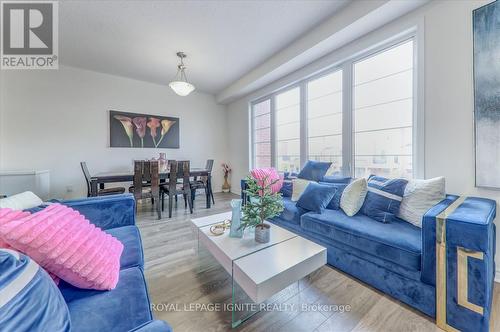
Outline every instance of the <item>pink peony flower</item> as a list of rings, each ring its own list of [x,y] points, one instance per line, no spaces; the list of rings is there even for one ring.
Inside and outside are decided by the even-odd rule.
[[[269,185],[274,182],[276,182],[271,185],[270,189],[272,194],[279,192],[283,185],[284,177],[277,172],[275,168],[256,168],[251,171],[251,176],[256,179],[258,184],[263,187]],[[263,192],[260,193],[262,197]]]

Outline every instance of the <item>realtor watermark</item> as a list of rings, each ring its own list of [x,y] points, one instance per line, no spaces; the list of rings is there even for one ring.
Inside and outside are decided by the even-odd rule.
[[[231,303],[153,303],[151,306],[151,310],[157,312],[216,312],[227,311],[246,312],[267,311],[292,312],[296,311],[309,312],[313,311],[328,312],[336,312],[340,313],[349,312],[352,310],[351,305],[347,304],[334,304],[304,303],[300,304],[290,303],[262,303],[258,304],[254,303],[239,303],[235,304]]]
[[[58,1],[1,1],[0,4],[1,9],[0,14],[2,30],[1,36],[0,65],[0,69],[58,69]]]

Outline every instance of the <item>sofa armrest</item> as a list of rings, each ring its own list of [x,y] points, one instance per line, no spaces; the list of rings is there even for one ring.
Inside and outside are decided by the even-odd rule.
[[[489,327],[489,320],[492,300],[495,265],[494,259],[495,251],[495,226],[493,222],[496,216],[496,202],[489,199],[470,197],[447,196],[444,200],[431,209],[424,215],[422,227],[422,268],[421,281],[436,286],[436,318],[438,326],[445,329],[447,325],[462,331],[487,331]]]
[[[421,276],[421,280],[424,282],[435,286],[436,260],[436,238],[435,233],[436,217],[453,203],[458,197],[454,195],[447,195],[447,197],[429,210],[427,212],[423,217],[422,222],[422,247]]]
[[[130,331],[131,332],[171,332],[173,331],[170,325],[165,322],[161,320],[152,320]]]
[[[135,225],[135,201],[132,194],[122,194],[118,195],[114,195],[88,198],[62,201],[61,203],[78,211],[87,218],[90,222],[104,230],[119,227],[130,225]]]

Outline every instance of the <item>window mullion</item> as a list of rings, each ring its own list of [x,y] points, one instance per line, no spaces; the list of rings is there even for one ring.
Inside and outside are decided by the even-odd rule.
[[[270,119],[271,133],[270,131],[271,138],[271,142],[270,146],[271,148],[271,167],[276,167],[277,156],[276,155],[276,114],[275,105],[276,107],[275,98],[275,94],[270,95]]]
[[[308,159],[308,129],[307,106],[307,82],[303,82],[300,86],[300,160],[301,168],[304,166]]]
[[[342,67],[342,109],[343,113],[342,136],[342,172],[344,176],[354,176],[353,154],[354,150],[353,120],[353,88],[352,69],[353,65],[352,62],[346,62]]]

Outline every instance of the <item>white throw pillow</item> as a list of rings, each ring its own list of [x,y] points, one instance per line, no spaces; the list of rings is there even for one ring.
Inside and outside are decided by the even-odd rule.
[[[445,198],[446,193],[445,190],[445,177],[438,177],[433,179],[423,180],[410,180],[406,186],[404,195],[400,207],[398,217],[418,227],[422,227],[422,219],[424,214],[431,208]]]
[[[303,179],[298,179],[298,178],[292,180],[292,195],[291,200],[294,201],[298,201],[298,200],[308,185],[311,181]]]
[[[36,207],[42,204],[44,202],[40,198],[30,191],[27,191],[22,193],[7,197],[7,198],[0,199],[0,208],[9,208],[13,210],[22,210],[31,208]]]
[[[341,209],[349,216],[354,216],[361,208],[364,202],[365,198],[367,194],[367,182],[366,178],[359,178],[350,183],[344,190],[341,197],[340,204]]]

